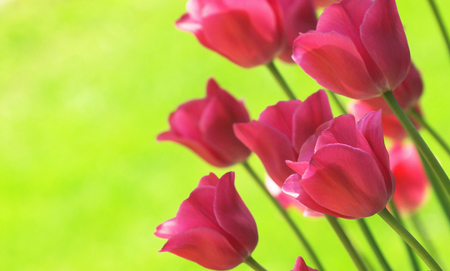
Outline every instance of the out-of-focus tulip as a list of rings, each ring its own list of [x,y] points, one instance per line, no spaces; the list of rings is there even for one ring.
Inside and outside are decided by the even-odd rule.
[[[415,212],[425,201],[427,197],[428,180],[425,173],[421,160],[415,146],[409,143],[401,144],[397,142],[389,151],[390,159],[390,166],[396,182],[396,188],[393,197],[396,206],[399,212],[407,214]]]
[[[244,161],[250,154],[250,150],[243,145],[235,136],[233,130],[233,124],[237,122],[247,122],[250,120],[249,115],[242,102],[238,101],[224,90],[220,88],[214,80],[210,79],[207,85],[207,98],[190,101],[179,106],[177,110],[169,116],[170,131],[161,133],[157,138],[159,140],[170,140],[181,144],[189,148],[213,166],[222,167],[226,167]]]
[[[195,262],[208,269],[221,270],[231,269],[244,262],[246,258],[250,256],[258,243],[258,235],[255,220],[237,192],[234,185],[234,172],[228,172],[219,179],[213,173],[202,178],[197,188],[191,192],[189,198],[182,203],[176,217],[165,222],[157,227],[155,235],[168,240],[160,252],[169,252]]]
[[[399,17],[396,5],[394,0],[343,0],[326,8],[319,18],[316,30],[302,34],[295,40],[293,58],[303,69],[321,85],[336,93],[355,99],[368,99],[380,96],[383,92],[395,89],[407,76],[410,66],[410,53],[403,27]]]
[[[287,166],[285,160],[296,160],[303,144],[309,137],[315,133],[316,128],[333,117],[326,93],[322,89],[309,97],[303,103],[299,100],[286,101],[278,102],[276,105],[267,107],[260,115],[258,121],[254,121],[247,123],[239,123],[234,125],[234,131],[239,140],[259,157],[271,179],[280,187],[284,184],[284,182],[294,171]]]
[[[323,214],[318,212],[316,212],[308,208],[302,204],[297,200],[287,194],[284,193],[281,189],[270,177],[266,176],[265,185],[267,189],[273,197],[277,199],[281,206],[285,209],[287,209],[291,207],[295,208],[299,211],[306,217],[314,216],[315,217],[319,217],[323,216]]]
[[[336,2],[339,2],[339,0],[315,0],[313,1],[315,6],[319,8],[322,8],[327,7],[332,4]]]
[[[283,20],[286,36],[286,43],[284,49],[279,57],[282,60],[289,63],[294,63],[292,59],[293,47],[292,47],[294,40],[298,37],[299,33],[304,33],[311,30],[315,30],[317,23],[317,18],[315,10],[313,4],[311,0],[279,0],[281,4],[283,13]]]
[[[238,65],[247,68],[268,63],[280,53],[284,46],[285,40],[280,4],[275,0],[256,0],[252,1],[230,0],[189,0],[186,7],[188,11],[175,23],[179,29],[193,33],[202,45],[222,55]]]
[[[389,156],[384,143],[381,121],[381,111],[369,113],[356,124],[354,115],[343,115],[321,125],[313,136],[306,141],[302,148],[297,162],[287,161],[288,165],[298,173],[289,177],[282,188],[284,192],[294,197],[310,209],[338,217],[350,219],[357,219],[374,215],[384,209],[394,193],[395,183],[389,167]]]
[[[404,139],[407,135],[407,134],[403,127],[389,107],[382,97],[372,98],[374,99],[352,101],[348,107],[348,111],[353,114],[354,114],[357,120],[361,119],[366,114],[371,111],[376,111],[382,108],[382,113],[383,131],[386,136],[399,140]],[[423,83],[419,71],[411,64],[411,68],[406,78],[393,92],[393,94],[400,105],[406,112],[415,107],[420,112],[418,105],[418,101],[423,91]],[[411,119],[418,129],[420,125],[413,120],[415,119]]]
[[[302,257],[299,256],[296,261],[294,267],[295,268],[291,271],[319,271],[317,270],[307,266],[305,262]]]

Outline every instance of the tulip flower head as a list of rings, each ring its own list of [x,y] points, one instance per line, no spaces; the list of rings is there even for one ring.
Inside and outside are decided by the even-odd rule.
[[[414,213],[426,201],[429,184],[419,155],[414,145],[410,143],[400,144],[397,141],[389,151],[391,169],[396,181],[396,188],[393,196],[393,200],[399,212],[406,214]]]
[[[246,160],[250,154],[250,150],[239,141],[234,134],[233,129],[233,124],[239,122],[246,122],[250,120],[249,115],[242,102],[238,101],[224,90],[220,88],[214,80],[210,79],[207,85],[207,98],[190,101],[179,106],[177,110],[169,116],[170,131],[161,133],[156,140],[167,140],[179,143],[189,148],[213,166],[222,167],[226,167]]]
[[[352,219],[357,219],[374,215],[384,209],[394,193],[395,183],[389,167],[389,157],[384,142],[381,121],[381,111],[369,113],[356,124],[354,115],[343,115],[323,124],[317,129],[315,134],[308,139],[302,147],[297,161],[287,161],[288,166],[297,172],[289,177],[282,188],[284,192],[294,197],[310,209],[337,217]]]
[[[260,115],[258,121],[254,121],[247,123],[239,123],[234,125],[234,130],[237,137],[240,141],[257,155],[263,164],[270,178],[280,187],[284,184],[284,182],[294,171],[287,166],[285,160],[296,160],[301,147],[308,137],[315,133],[316,128],[333,117],[326,93],[322,89],[309,97],[303,102],[296,100],[278,102],[276,105],[267,107]]]
[[[175,24],[179,29],[193,33],[202,45],[222,55],[241,67],[249,68],[268,63],[280,53],[284,46],[285,42],[285,35],[283,31],[283,25],[281,17],[281,9],[278,1],[270,0],[255,0],[251,1],[231,0],[189,0],[186,5],[187,11]]]
[[[250,212],[235,189],[234,182],[235,177],[233,172],[228,172],[219,179],[213,173],[202,178],[197,188],[192,191],[188,199],[182,203],[176,217],[165,222],[158,226],[155,233],[157,237],[169,239],[159,252],[170,252],[181,257],[195,262],[208,269],[221,270],[229,270],[244,262],[246,258],[250,256],[257,244],[258,238],[256,223]]]
[[[295,40],[293,58],[295,62],[301,66],[304,71],[317,81],[321,85],[336,93],[355,99],[369,99],[379,96],[384,92],[395,89],[407,76],[410,66],[410,54],[408,45],[401,21],[394,0],[343,0],[338,3],[333,4],[324,10],[319,19],[316,31],[310,31],[301,35]]]
[[[296,261],[295,264],[294,269],[291,271],[319,271],[317,270],[307,266],[305,262],[302,257],[299,256]]]

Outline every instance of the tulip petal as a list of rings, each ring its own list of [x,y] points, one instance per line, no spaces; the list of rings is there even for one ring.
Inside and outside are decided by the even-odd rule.
[[[255,220],[236,190],[234,183],[234,172],[229,172],[223,176],[217,183],[214,205],[214,211],[219,225],[228,233],[236,239],[240,246],[230,241],[231,245],[245,258],[254,250],[258,242],[258,234]]]
[[[329,127],[322,132],[318,138],[315,147],[315,151],[329,144],[339,143],[347,145],[354,147],[357,147],[357,138],[355,117],[352,115],[342,115],[333,119],[330,123]]]
[[[292,141],[293,139],[293,132],[292,128],[294,112],[302,103],[300,100],[291,100],[289,101],[279,101],[276,105],[267,107],[260,115],[258,121],[259,122],[265,123],[273,127],[283,133]]]
[[[373,156],[359,149],[340,144],[335,144],[322,147],[313,156],[310,163],[310,167],[305,173],[300,181],[301,185],[308,195],[318,204],[335,212],[356,219],[370,216],[375,214],[382,210],[390,197],[387,193],[384,179]],[[301,202],[310,207],[302,201]]]
[[[216,187],[216,185],[219,179],[214,173],[210,173],[210,174],[205,176],[201,178],[199,182],[198,187],[203,186],[209,186]]]
[[[308,33],[300,35],[294,42],[294,49],[293,58],[298,65],[300,65],[305,72],[312,77],[321,85],[336,93],[352,98],[359,99],[366,99],[375,97],[380,95],[381,93],[375,86],[373,81],[369,74],[364,62],[351,39],[335,32],[324,33],[313,31],[309,31]]]
[[[234,131],[239,140],[259,157],[265,168],[268,174],[280,187],[283,185],[286,178],[294,172],[286,165],[285,161],[290,160],[295,161],[297,157],[292,147],[292,145],[289,139],[285,134],[266,124],[254,121],[247,123],[239,123],[234,125]]]
[[[372,58],[376,63],[386,78],[387,84],[384,90],[394,90],[404,80],[408,73],[411,64],[410,53],[406,37],[397,9],[396,4],[394,0],[375,0],[373,4],[367,11],[360,28],[362,41],[367,49]]]
[[[229,243],[225,237],[211,229],[205,228],[194,228],[176,235],[169,239],[160,252],[170,252],[186,259],[197,263],[206,268],[216,270],[228,270],[235,267],[244,261],[241,255],[238,254]]]
[[[328,99],[327,95],[324,90],[320,90],[313,94],[306,99],[297,109],[294,114],[293,141],[294,149],[299,153],[302,146],[309,137],[314,134],[317,128],[325,122],[331,120],[333,117],[330,105]]]
[[[292,271],[316,271],[318,270],[308,267],[302,257],[298,257],[295,263],[294,268]]]

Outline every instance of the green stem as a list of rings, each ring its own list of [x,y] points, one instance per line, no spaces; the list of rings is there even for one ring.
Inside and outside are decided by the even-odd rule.
[[[415,127],[400,106],[393,95],[392,91],[387,91],[382,94],[382,96],[403,126],[419,150],[427,161],[438,178],[438,179],[444,188],[448,196],[450,196],[450,181],[448,177],[436,158],[427,145]]]
[[[414,226],[424,242],[426,246],[431,253],[436,259],[438,255],[437,252],[437,251],[432,243],[426,230],[422,222],[417,213],[411,215],[411,220]]]
[[[404,242],[408,255],[410,259],[413,270],[420,270],[420,268],[416,258],[410,246],[405,242]],[[389,207],[391,208],[394,218],[404,227],[404,223],[401,218],[395,205],[393,200],[392,199],[389,203]]]
[[[442,18],[440,14],[437,6],[434,0],[428,0],[429,3],[433,11],[435,17],[439,25],[440,30],[446,44],[449,55],[450,53],[450,40],[444,23]]]
[[[436,131],[425,121],[415,109],[411,109],[413,110],[410,110],[410,113],[414,118],[416,120],[420,123],[420,125],[424,127],[435,139],[441,146],[446,152],[449,156],[450,154],[450,148],[448,144],[444,141],[442,137],[438,135]]]
[[[250,256],[246,258],[244,262],[254,270],[259,271],[268,271],[263,267]]]
[[[332,98],[339,108],[343,114],[348,114],[347,110],[345,108],[342,104],[339,99],[335,93],[328,90],[326,90],[327,94]]]
[[[295,224],[291,217],[290,217],[286,211],[280,204],[276,198],[274,198],[266,188],[263,182],[251,167],[247,161],[244,161],[242,164],[244,167],[253,178],[261,189],[263,190],[266,195],[272,202],[281,214],[293,231],[311,258],[312,261],[319,270],[324,270],[323,267],[309,243],[304,236],[300,230]]]
[[[349,239],[335,217],[330,215],[324,214],[324,215],[339,238],[358,270],[367,271],[367,269],[361,258],[351,243]]]
[[[398,222],[386,208],[377,214],[395,231],[399,234],[402,238],[417,254],[425,263],[431,270],[436,271],[442,271],[441,268],[431,256],[415,238]]]
[[[365,220],[363,219],[358,219],[357,221],[370,246],[375,254],[376,257],[383,269],[383,270],[390,271],[392,270],[381,251],[381,250],[378,245]]]
[[[281,87],[285,93],[288,97],[288,98],[292,100],[296,100],[296,98],[294,94],[274,64],[272,60],[271,62],[270,62],[266,65]]]

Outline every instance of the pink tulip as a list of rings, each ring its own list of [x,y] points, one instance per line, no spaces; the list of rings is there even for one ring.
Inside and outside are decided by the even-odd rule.
[[[170,131],[161,133],[157,138],[159,140],[170,140],[181,144],[189,148],[213,166],[222,167],[226,167],[244,161],[250,154],[250,150],[243,145],[235,136],[233,130],[233,124],[237,122],[246,122],[250,120],[248,113],[242,102],[239,102],[227,92],[219,87],[213,79],[209,79],[207,86],[207,98],[190,101],[179,106],[177,110],[169,116]]]
[[[170,252],[181,257],[195,262],[208,269],[221,270],[231,269],[244,262],[246,258],[250,256],[258,243],[258,235],[255,220],[237,192],[234,185],[234,172],[228,172],[219,179],[213,173],[202,178],[197,188],[193,190],[188,199],[182,203],[176,217],[165,222],[157,227],[155,235],[168,240],[160,252]]]
[[[305,262],[302,257],[299,256],[296,261],[295,264],[294,269],[291,271],[319,271],[317,270],[307,266]]]
[[[285,181],[294,171],[287,166],[285,160],[296,160],[302,145],[315,131],[322,123],[332,119],[332,112],[325,92],[321,90],[307,98],[304,102],[296,100],[278,102],[276,105],[267,107],[260,115],[259,120],[246,123],[239,123],[234,125],[234,130],[238,139],[258,156],[263,164],[269,176],[281,187]]]
[[[332,4],[340,1],[338,0],[314,0],[314,5],[319,8],[320,8],[323,7],[321,8],[327,7]]]
[[[317,23],[317,18],[315,9],[311,0],[279,0],[281,4],[283,13],[283,21],[286,34],[286,43],[284,49],[279,57],[282,60],[289,63],[294,63],[291,56],[292,56],[293,49],[292,46],[294,41],[298,36],[300,32],[304,33],[310,30],[315,30]]]
[[[407,76],[410,66],[410,53],[403,27],[398,14],[396,5],[394,0],[343,0],[326,8],[319,19],[316,31],[310,31],[301,35],[295,40],[293,58],[303,69],[321,85],[336,93],[355,99],[368,99],[380,96],[383,92],[395,89]]]
[[[350,219],[357,219],[374,215],[384,209],[394,193],[395,183],[389,167],[389,156],[385,147],[381,123],[381,111],[369,113],[356,124],[354,115],[343,115],[323,124],[317,129],[315,134],[308,139],[302,147],[297,162],[287,161],[288,165],[297,172],[289,177],[282,188],[284,192],[299,200],[304,205],[313,210],[335,216]]]
[[[229,0],[188,0],[186,7],[188,13],[183,15],[175,24],[179,29],[193,33],[202,45],[222,55],[238,65],[248,68],[268,63],[279,54],[283,48],[285,41],[285,35],[283,31],[283,25],[281,17],[281,9],[277,0],[255,0],[251,1]]]
[[[413,144],[407,143],[403,145],[397,142],[389,151],[390,157],[390,166],[396,182],[396,187],[393,199],[399,212],[408,214],[414,212],[426,201],[427,195],[428,182],[421,160],[417,151]]]
[[[349,103],[348,110],[350,113],[354,114],[357,120],[361,119],[366,114],[371,111],[382,109],[382,114],[383,130],[385,135],[394,139],[401,140],[408,136],[403,127],[384,100],[381,96],[367,100],[360,100]],[[420,110],[417,103],[423,91],[423,85],[419,71],[415,67],[413,64],[411,68],[406,79],[392,92],[402,108],[407,111],[415,107],[420,113]],[[419,125],[412,119],[413,123],[419,128]]]
[[[281,206],[285,209],[292,207],[296,209],[302,213],[305,217],[319,217],[323,216],[323,214],[318,212],[316,212],[308,208],[302,204],[297,200],[287,194],[284,193],[281,189],[273,180],[266,176],[265,186],[272,196],[277,199]]]

